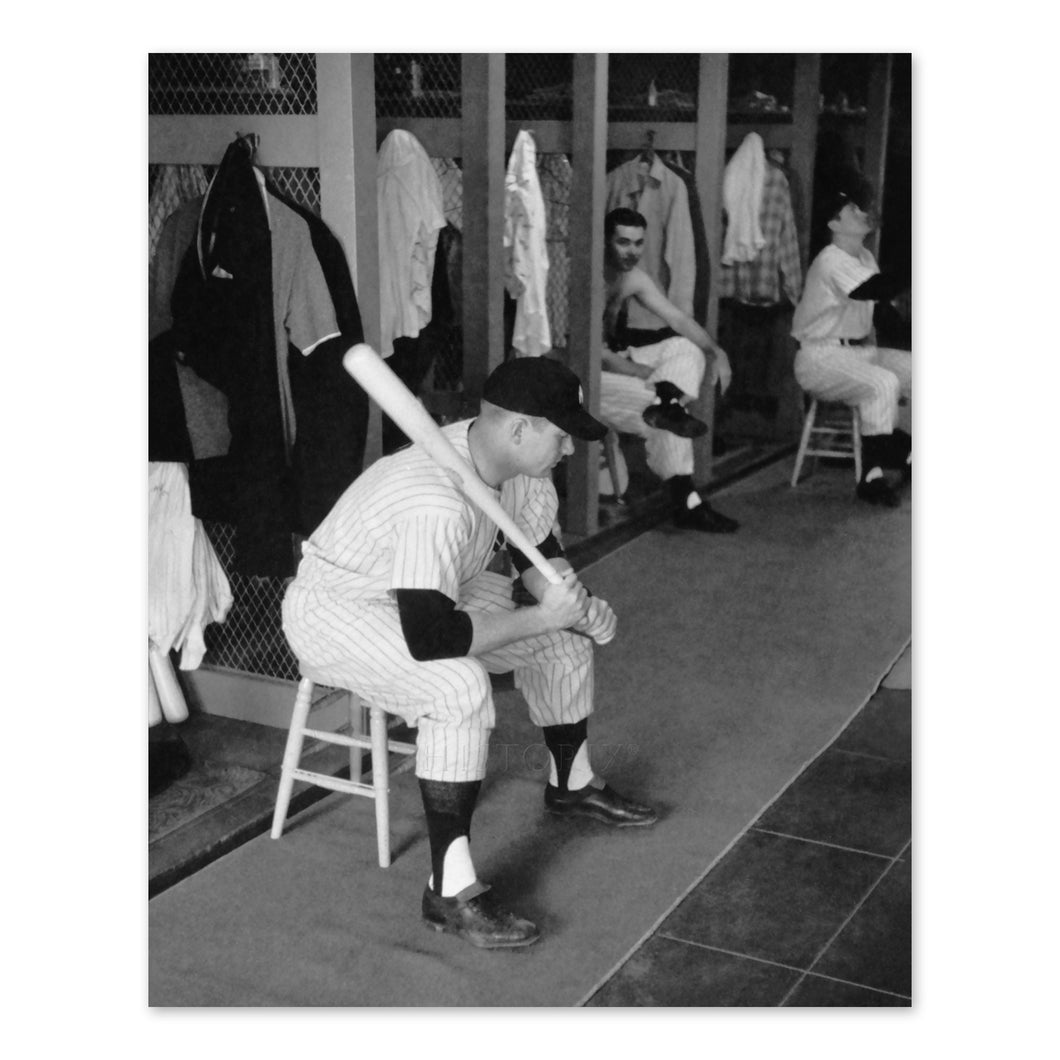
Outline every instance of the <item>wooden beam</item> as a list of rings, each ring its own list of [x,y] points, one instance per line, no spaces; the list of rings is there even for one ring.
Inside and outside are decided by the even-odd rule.
[[[447,118],[443,119],[414,117],[405,118],[387,117],[376,119],[377,141],[381,142],[392,130],[399,129],[409,131],[420,143],[430,158],[461,158],[463,142],[463,123],[461,118]]]
[[[570,290],[578,296],[571,299],[569,314],[570,335],[569,364],[583,382],[588,409],[595,414],[599,412],[603,306],[603,222],[606,198],[607,93],[607,56],[599,54],[574,54],[573,61],[572,171],[569,242]],[[575,454],[568,460],[566,529],[578,534],[593,534],[598,529],[599,443],[575,442]]]
[[[504,99],[505,89],[504,54],[463,54],[462,59],[462,109],[463,263],[463,376],[465,392],[474,400],[479,399],[487,374],[504,360],[504,332],[503,315],[504,267],[503,250],[505,156],[504,151]]]
[[[275,116],[235,115],[175,116],[151,115],[148,124],[148,161],[152,164],[218,164],[237,134],[256,133],[261,137],[256,157],[263,166],[297,166],[314,167],[318,165],[317,116]]]
[[[818,127],[821,54],[801,53],[796,55],[793,113],[793,138],[791,150],[790,167],[798,182],[800,207],[796,219],[804,272],[808,264],[813,195],[814,173]]]

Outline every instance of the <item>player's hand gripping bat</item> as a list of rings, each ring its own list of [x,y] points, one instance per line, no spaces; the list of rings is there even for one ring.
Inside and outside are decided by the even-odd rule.
[[[352,346],[343,357],[344,368],[414,443],[418,445],[441,467],[455,477],[466,495],[504,534],[506,539],[522,553],[550,583],[559,584],[563,581],[560,575],[504,510],[474,470],[452,445],[421,403],[371,347],[363,343]],[[613,634],[599,643],[607,643]]]

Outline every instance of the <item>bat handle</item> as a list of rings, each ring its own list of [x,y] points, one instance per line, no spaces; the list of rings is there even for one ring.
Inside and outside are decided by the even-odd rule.
[[[528,557],[539,572],[552,584],[557,585],[562,584],[563,579],[557,570],[539,553],[536,555],[532,555]]]

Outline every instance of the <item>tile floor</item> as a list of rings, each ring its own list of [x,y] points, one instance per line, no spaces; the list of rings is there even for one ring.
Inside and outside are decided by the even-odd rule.
[[[908,650],[876,693],[841,735],[789,786],[587,1003],[599,1007],[757,1006],[850,1007],[911,1006],[912,989],[911,704],[911,654]]]

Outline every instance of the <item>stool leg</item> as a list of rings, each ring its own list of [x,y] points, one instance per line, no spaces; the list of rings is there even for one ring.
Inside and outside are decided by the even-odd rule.
[[[852,419],[852,435],[856,481],[857,483],[861,483],[862,473],[862,451],[860,423],[860,413],[858,407],[851,407]]]
[[[603,447],[609,474],[611,479],[613,493],[617,504],[625,504],[624,496],[621,491],[618,471],[620,462],[619,443],[617,433],[609,429],[603,440]]]
[[[352,737],[362,737],[366,734],[364,722],[367,709],[357,695],[351,692],[348,696],[348,705]],[[349,750],[350,768],[350,781],[361,781],[363,766],[363,749],[359,746],[351,746]]]
[[[813,428],[817,409],[817,401],[814,399],[805,415],[804,424],[791,482],[792,487],[796,486],[805,457],[809,442],[811,432]]]
[[[385,868],[390,865],[389,805],[388,799],[389,783],[388,738],[386,713],[380,708],[373,706],[370,710],[370,728],[372,747],[372,769],[376,816],[379,867]]]
[[[281,837],[294,783],[293,771],[298,768],[304,739],[304,729],[309,713],[314,685],[313,681],[304,677],[300,682],[295,701],[283,759],[277,799],[272,822],[271,838],[276,839]]]

